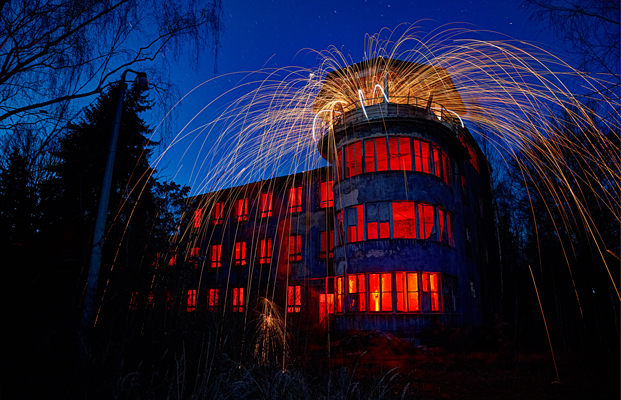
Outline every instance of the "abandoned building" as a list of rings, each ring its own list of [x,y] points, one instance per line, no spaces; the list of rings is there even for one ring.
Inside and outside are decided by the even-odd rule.
[[[312,132],[319,152],[330,166],[199,195],[189,199],[194,210],[188,219],[191,239],[185,250],[169,260],[172,266],[180,256],[193,267],[193,275],[184,291],[183,309],[188,313],[213,313],[227,319],[256,313],[257,298],[266,297],[280,306],[291,325],[308,329],[329,329],[341,332],[379,330],[410,338],[436,321],[451,327],[480,325],[486,308],[483,280],[498,253],[489,182],[489,164],[461,118],[467,111],[447,71],[441,68],[395,60],[374,59],[327,74],[313,110],[325,128]],[[349,101],[330,106],[332,92],[354,82],[367,90],[350,89]],[[418,97],[399,88],[418,79]]]

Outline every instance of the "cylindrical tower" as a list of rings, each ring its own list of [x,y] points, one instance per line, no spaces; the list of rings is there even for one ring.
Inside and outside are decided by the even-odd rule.
[[[339,330],[379,330],[406,334],[418,332],[436,322],[451,326],[477,325],[481,323],[480,269],[487,260],[487,249],[478,231],[490,210],[482,196],[489,191],[481,189],[489,186],[487,163],[461,119],[466,109],[446,70],[426,65],[378,58],[329,73],[315,103],[316,127],[313,133],[318,140],[318,150],[332,164],[336,181],[333,188],[335,231],[334,267],[335,327]],[[320,137],[318,125],[325,127]]]

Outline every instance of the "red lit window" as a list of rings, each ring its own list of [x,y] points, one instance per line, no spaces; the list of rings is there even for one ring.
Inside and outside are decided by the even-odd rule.
[[[237,265],[246,265],[246,251],[247,247],[246,242],[237,242],[235,243],[234,264]]]
[[[412,163],[411,154],[410,139],[406,137],[389,137],[390,169],[393,170],[412,170]]]
[[[302,211],[302,187],[300,186],[298,187],[294,187],[289,190],[289,203],[288,209],[289,213],[296,213]]]
[[[235,213],[236,221],[239,222],[247,221],[248,219],[248,200],[249,199],[246,198],[237,200],[235,208]]]
[[[302,244],[301,235],[293,235],[289,237],[289,261],[302,261]]]
[[[343,313],[344,309],[344,291],[343,276],[339,276],[335,278],[336,288],[335,286],[336,296],[336,312],[339,313]]]
[[[130,309],[131,311],[135,311],[137,309],[138,305],[138,292],[133,292],[130,301]]]
[[[186,307],[187,312],[191,312],[195,311],[196,307],[197,294],[197,290],[195,289],[189,289],[187,293],[187,309]]]
[[[346,147],[346,177],[349,177],[363,173],[362,172],[362,149],[361,142],[356,142],[351,144]]]
[[[199,247],[193,247],[189,249],[189,261],[190,265],[194,266],[194,268],[198,268],[198,267]]]
[[[215,288],[210,288],[208,293],[207,308],[208,311],[217,311],[219,299],[219,289]]]
[[[147,303],[151,308],[153,305],[154,297],[154,293],[151,291],[150,291],[148,296]]]
[[[391,273],[383,273],[381,274],[369,274],[369,282],[370,302],[369,307],[371,312],[392,311],[392,288]]]
[[[223,203],[221,202],[217,202],[214,206],[212,212],[212,222],[214,225],[218,225],[223,223]]]
[[[451,180],[450,163],[448,157],[446,153],[442,152],[442,178],[448,186],[449,185],[451,184]]]
[[[450,244],[448,245],[453,245],[452,241],[451,222],[451,214],[447,211],[439,207],[438,210],[439,236],[439,240],[442,242]]]
[[[422,291],[425,296],[429,295],[430,305],[432,312],[440,312],[439,284],[438,273],[432,273],[422,272]]]
[[[365,149],[365,172],[385,171],[388,170],[388,160],[387,153],[386,138],[380,138],[372,139],[364,141]]]
[[[412,239],[416,238],[416,230],[415,207],[414,202],[392,202],[393,224],[393,232],[394,238],[408,238]]]
[[[319,293],[319,321],[323,323],[327,315],[335,313],[334,300],[334,293]]]
[[[272,194],[271,192],[269,193],[263,193],[261,194],[260,203],[260,216],[261,218],[270,217],[272,216]]]
[[[430,236],[433,229],[434,221],[434,207],[431,205],[423,203],[418,203],[418,217],[420,228],[420,239],[428,239]]]
[[[342,165],[343,167],[342,158],[342,149],[339,149],[337,155],[337,162],[335,166],[334,167],[336,173],[336,177],[338,181],[339,180],[342,178]]]
[[[333,207],[333,181],[326,182],[320,182],[320,208]]]
[[[397,312],[420,312],[419,303],[418,280],[418,273],[414,272],[396,272],[396,284],[397,306]]]
[[[193,224],[194,228],[199,228],[201,225],[201,221],[202,209],[198,208],[200,209],[195,210],[194,213],[194,220]]]
[[[266,264],[271,263],[272,251],[272,245],[271,238],[267,238],[265,239],[261,239],[260,241],[259,254],[259,263],[262,264]]]
[[[211,268],[217,268],[221,267],[221,248],[222,250],[221,244],[216,244],[211,246],[211,262],[210,264]]]
[[[429,142],[413,139],[414,149],[414,169],[419,172],[431,173],[430,158]]]
[[[347,276],[347,310],[351,312],[366,312],[366,305],[365,274],[352,274]]]
[[[235,312],[243,312],[244,310],[244,290],[243,286],[238,288],[233,288],[232,291],[232,311]]]
[[[336,215],[336,220],[335,218],[336,226],[335,246],[339,246],[345,243],[345,238],[343,224],[343,214],[340,210]]]
[[[348,243],[364,240],[363,209],[362,205],[357,205],[346,209],[346,217],[347,217],[345,222],[347,230],[347,239]]]
[[[379,239],[390,238],[390,213],[389,211],[390,203],[368,203],[366,206],[367,228],[367,239]]]
[[[287,313],[299,313],[301,310],[302,301],[301,290],[301,286],[288,286],[287,305]]]
[[[175,267],[177,263],[177,254],[172,254],[170,259],[169,264],[170,266]]]
[[[333,258],[334,238],[334,230],[330,230],[329,232],[325,231],[320,232],[321,240],[320,258]]]

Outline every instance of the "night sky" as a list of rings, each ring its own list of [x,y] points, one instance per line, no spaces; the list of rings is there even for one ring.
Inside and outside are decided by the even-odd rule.
[[[482,37],[488,39],[497,39],[505,35],[521,40],[539,43],[562,57],[562,50],[557,45],[543,24],[529,20],[529,13],[522,6],[520,1],[489,0],[467,1],[446,0],[442,1],[325,1],[304,2],[277,0],[272,1],[262,0],[258,1],[224,0],[222,14],[224,29],[222,33],[217,64],[218,75],[223,76],[205,84],[184,100],[179,106],[173,136],[210,101],[231,87],[242,74],[226,76],[231,73],[289,66],[315,67],[318,63],[316,56],[306,49],[323,50],[334,45],[355,62],[363,61],[365,34],[374,35],[383,28],[393,29],[404,23],[415,24],[429,31],[447,24],[458,24],[463,28],[486,31]],[[174,147],[158,166],[165,176],[181,183],[196,186],[196,182],[191,177],[191,166],[196,158],[195,152],[187,139]],[[180,65],[172,80],[184,95],[202,83],[214,77],[213,57],[209,54],[197,72],[188,65]],[[207,121],[215,115],[215,107],[211,107],[200,115],[195,124]]]

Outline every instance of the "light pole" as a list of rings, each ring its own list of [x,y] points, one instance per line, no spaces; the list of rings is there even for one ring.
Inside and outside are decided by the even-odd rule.
[[[93,317],[94,312],[101,258],[108,206],[114,163],[124,101],[124,97],[127,86],[125,79],[127,72],[133,72],[136,76],[135,83],[140,91],[148,89],[148,81],[146,73],[128,69],[123,72],[119,81],[119,90],[112,133],[110,140],[101,192],[100,201],[96,220],[89,269],[88,279],[85,293],[85,297],[81,325],[83,329],[89,324]]]

